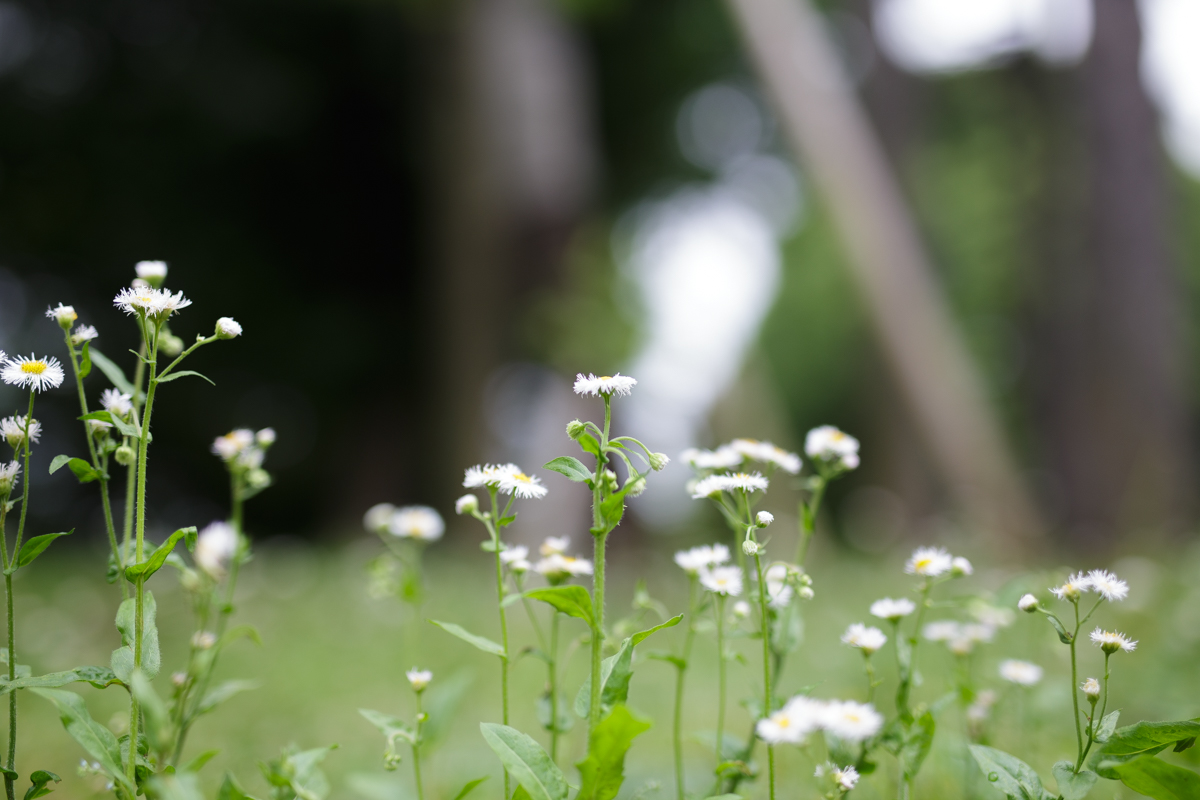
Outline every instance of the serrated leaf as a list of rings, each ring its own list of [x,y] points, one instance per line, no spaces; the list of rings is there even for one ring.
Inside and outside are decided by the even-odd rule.
[[[212,380],[198,372],[190,370],[183,370],[170,373],[165,377],[160,377],[156,378],[156,383],[170,382],[182,377],[191,376],[199,377],[214,386],[216,385]]]
[[[109,729],[93,720],[85,705],[82,697],[72,692],[49,688],[32,688],[31,692],[46,699],[55,705],[65,729],[104,770],[116,782],[132,793],[132,787],[125,775],[120,758],[120,749],[116,738]]]
[[[972,744],[967,746],[988,781],[1012,800],[1056,800],[1055,796],[1045,790],[1036,772],[1021,760],[1005,752],[981,745]]]
[[[627,699],[629,684],[632,674],[632,659],[634,648],[652,634],[660,630],[677,625],[682,619],[682,615],[678,615],[657,626],[637,633],[623,641],[618,653],[604,660],[601,665],[601,706],[613,706],[624,703]],[[590,704],[591,679],[590,675],[585,680],[576,697],[574,708],[576,714],[581,718],[587,718]]]
[[[1158,800],[1195,800],[1200,797],[1200,775],[1192,771],[1174,765],[1152,756],[1143,756],[1112,768],[1125,785],[1136,792]]]
[[[525,597],[547,603],[560,612],[569,616],[580,619],[586,622],[590,628],[595,629],[595,618],[591,595],[584,587],[577,585],[566,585],[562,586],[540,588],[523,593]]]
[[[525,734],[511,727],[493,723],[480,723],[480,729],[486,741],[508,771],[526,791],[532,800],[566,800],[568,793],[568,785],[561,771],[537,742]]]
[[[30,538],[22,546],[18,555],[16,567],[21,568],[31,563],[47,549],[53,541],[60,537],[72,534],[74,529],[68,531],[41,535]]]
[[[624,761],[633,739],[651,727],[650,721],[635,717],[624,705],[618,704],[595,728],[589,736],[587,757],[576,764],[581,776],[581,786],[575,800],[613,800],[618,794],[624,779]]]
[[[125,376],[120,367],[94,348],[89,348],[89,355],[91,360],[118,390],[133,397],[135,390],[133,385]]]
[[[507,657],[504,648],[499,644],[484,637],[473,634],[456,624],[434,620],[427,620],[432,624],[486,652],[503,658]]]
[[[578,459],[568,456],[563,456],[554,459],[544,464],[543,468],[559,473],[574,482],[580,482],[588,484],[590,489],[592,482],[592,474]]]
[[[179,540],[186,537],[188,549],[193,549],[197,533],[196,526],[191,526],[176,530],[164,543],[155,549],[145,561],[127,566],[125,570],[126,579],[134,583],[140,575],[146,580],[161,568]]]

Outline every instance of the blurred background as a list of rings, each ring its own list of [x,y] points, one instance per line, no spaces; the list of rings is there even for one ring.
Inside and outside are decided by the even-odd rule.
[[[261,499],[252,527],[262,535],[330,536],[379,500],[449,504],[462,466],[484,459],[514,459],[531,468],[567,447],[561,424],[591,412],[568,392],[575,372],[631,372],[641,383],[618,421],[668,454],[744,434],[797,449],[808,427],[836,423],[864,440],[864,468],[836,488],[825,524],[846,546],[873,551],[950,526],[967,534],[1117,548],[1132,537],[1170,540],[1191,530],[1197,442],[1194,360],[1200,304],[1200,54],[1200,6],[1189,0],[829,0],[802,22],[825,43],[840,91],[815,95],[767,66],[773,45],[753,32],[776,3],[660,0],[396,0],[146,0],[2,2],[0,20],[0,348],[62,354],[57,329],[41,315],[48,303],[73,303],[102,334],[96,348],[119,360],[135,340],[108,300],[142,258],[168,260],[171,285],[196,301],[175,325],[185,340],[223,314],[244,322],[246,338],[195,358],[218,386],[176,384],[157,416],[154,511],[165,526],[219,515],[223,471],[205,452],[212,437],[238,425],[276,426],[275,488]],[[678,465],[637,506],[638,531],[681,531],[692,513]],[[73,494],[73,503],[33,506],[51,528],[89,514],[99,534],[96,494],[61,473],[40,488]],[[79,445],[68,393],[39,405],[54,453]],[[837,101],[856,113],[844,154],[800,128],[838,114]],[[886,185],[857,180],[852,165],[877,162]]]

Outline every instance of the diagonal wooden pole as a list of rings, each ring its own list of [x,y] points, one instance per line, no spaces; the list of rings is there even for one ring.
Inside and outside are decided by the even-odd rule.
[[[935,464],[973,527],[980,533],[999,532],[1011,539],[1033,540],[1043,533],[1043,525],[1027,492],[985,392],[936,283],[929,260],[881,146],[825,32],[823,20],[807,0],[728,0],[755,66],[774,103],[787,136],[828,205],[843,242],[849,263],[886,355]]]

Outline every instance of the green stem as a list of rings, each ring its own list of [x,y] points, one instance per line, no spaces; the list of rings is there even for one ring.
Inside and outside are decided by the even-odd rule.
[[[605,417],[593,481],[593,521],[592,532],[594,540],[593,567],[593,613],[595,624],[591,638],[590,698],[588,724],[589,743],[600,718],[601,706],[601,667],[604,632],[605,548],[607,535],[600,509],[604,496],[604,473],[607,462],[605,453],[608,446],[611,423],[611,397],[603,396]]]
[[[1093,717],[1088,728],[1088,741],[1075,767],[1075,772],[1079,773],[1083,762],[1096,738],[1098,726],[1103,721],[1107,706],[1110,674],[1110,660],[1111,654],[1105,652],[1105,672],[1103,697],[1100,714],[1095,716],[1095,704],[1092,705]]]
[[[909,649],[907,669],[900,658],[899,623],[896,627],[897,641],[897,659],[900,677],[896,700],[897,711],[900,716],[906,720],[911,718],[909,703],[912,677],[915,671],[916,653],[919,646],[919,635],[933,585],[933,581],[927,578],[921,588],[921,598],[918,608],[912,633],[908,638]]]
[[[673,744],[676,779],[676,790],[677,800],[684,800],[685,792],[682,745],[682,715],[685,679],[695,633],[693,621],[696,609],[697,579],[696,575],[689,575],[689,595],[685,637],[680,662],[676,665],[677,669],[673,726]]]
[[[507,630],[506,610],[504,604],[505,594],[498,523],[499,513],[497,502],[497,490],[489,485],[492,511],[490,519],[486,523],[492,539],[494,555],[498,606],[503,653],[500,657],[502,708],[502,723],[507,726],[509,722],[508,672],[508,661],[509,646]],[[510,797],[510,777],[506,768],[504,774],[504,794],[505,800]]]
[[[416,692],[416,727],[414,739],[412,746],[414,775],[416,788],[417,800],[423,800],[423,792],[420,765],[420,747],[424,717],[421,701],[421,692]]]
[[[31,388],[29,403],[24,425],[24,476],[21,507],[16,538],[11,554],[3,551],[8,548],[5,540],[0,554],[4,558],[5,575],[9,681],[16,681],[15,618],[14,599],[12,585],[12,572],[15,567],[20,549],[27,514],[31,476],[29,468],[32,442],[30,432],[36,392]],[[15,762],[17,735],[17,692],[9,692],[9,739],[6,765],[8,770],[15,770]],[[14,779],[10,773],[5,774],[5,792],[8,800],[15,800]]]
[[[559,612],[552,607],[550,625],[550,643],[548,667],[549,674],[551,734],[550,739],[550,754],[552,761],[556,762],[559,732],[558,719],[557,661],[559,622]]]
[[[723,762],[723,740],[725,716],[726,694],[726,660],[724,646],[724,602],[726,597],[718,592],[715,596],[715,607],[718,660],[718,713],[716,733],[716,753],[718,766]]]
[[[1073,601],[1076,625],[1070,642],[1071,668],[1071,693],[1073,702],[1074,718],[1077,740],[1077,764],[1076,771],[1078,771],[1078,765],[1082,763],[1083,757],[1083,744],[1078,697],[1077,659],[1076,648],[1078,633],[1081,623],[1079,615],[1078,600]]]
[[[871,662],[870,655],[864,651],[864,655],[865,667],[868,687],[866,703],[870,704],[873,703],[875,690],[876,686],[875,681],[875,671]]]
[[[125,509],[123,524],[122,553],[123,558],[127,558],[133,538],[137,465],[135,461],[128,465],[126,486]],[[136,427],[140,427],[140,409],[145,399],[142,393],[142,384],[145,373],[145,364],[142,358],[146,353],[146,345],[144,340],[139,347],[139,356],[134,376],[131,419],[131,423]]]
[[[756,550],[754,557],[758,583],[758,588],[761,624],[761,635],[763,646],[763,669],[764,691],[763,718],[771,715],[773,704],[771,678],[770,635],[769,616],[765,578],[762,566],[760,553]],[[767,742],[768,762],[769,796],[770,800],[775,800],[774,748],[772,744]]]
[[[815,522],[826,486],[826,481],[822,478],[814,487],[810,501],[806,504],[801,500],[800,517],[800,537],[798,541],[796,555],[794,563],[799,566],[803,565],[811,539],[815,531]]]

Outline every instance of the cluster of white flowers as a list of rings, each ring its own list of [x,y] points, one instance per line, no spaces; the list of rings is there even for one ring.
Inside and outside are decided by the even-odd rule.
[[[14,415],[0,419],[0,434],[14,451],[24,444],[26,435],[26,420],[24,416],[18,416]],[[41,423],[35,419],[30,419],[28,426],[29,439],[36,444],[40,439],[41,429]]]
[[[0,371],[0,378],[7,384],[42,392],[49,388],[58,388],[64,380],[64,371],[59,361],[53,357],[45,357],[39,358],[31,354],[28,358],[19,355],[8,359],[0,350],[0,357],[3,361]]]
[[[803,744],[809,734],[819,730],[845,742],[860,742],[877,734],[883,725],[883,718],[873,706],[852,701],[829,701],[817,700],[801,694],[792,698],[779,710],[758,721],[756,731],[758,737],[769,744]]]
[[[1022,660],[1008,659],[999,664],[999,675],[1005,680],[1021,686],[1033,686],[1040,681],[1044,673],[1043,668],[1038,665]]]
[[[878,618],[887,620],[895,623],[915,610],[915,604],[907,598],[896,599],[888,598],[882,598],[872,603],[869,610],[872,615]]]
[[[483,464],[470,467],[465,472],[463,486],[467,488],[478,488],[483,487],[525,499],[539,499],[545,496],[549,490],[541,482],[539,478],[528,475],[512,462],[504,464]]]
[[[887,640],[887,636],[878,628],[867,626],[862,623],[852,623],[840,639],[843,643],[861,650],[866,655],[871,655],[883,647]]]
[[[431,507],[420,505],[397,507],[389,503],[380,503],[368,509],[363,518],[364,529],[377,534],[388,534],[397,538],[429,542],[436,541],[444,535],[445,524],[440,514]]]
[[[994,639],[997,630],[995,626],[982,623],[961,623],[951,620],[941,620],[927,623],[923,630],[923,635],[928,641],[943,641],[952,653],[962,656],[972,652],[976,644],[990,642]]]
[[[825,425],[815,428],[808,432],[805,443],[805,452],[810,458],[836,470],[852,470],[857,468],[860,462],[858,453],[860,445],[857,439],[832,426]]]
[[[974,572],[970,561],[963,557],[954,557],[945,548],[933,547],[918,547],[904,566],[905,573],[926,577],[937,577],[946,573],[950,573],[956,577],[970,575]]]
[[[629,396],[637,383],[637,379],[627,376],[623,376],[618,373],[613,376],[604,376],[598,377],[593,374],[584,375],[579,373],[573,387],[575,394],[610,397],[614,395]]]
[[[801,599],[810,600],[814,597],[811,578],[799,567],[782,562],[775,562],[769,566],[765,572],[765,578],[768,601],[769,605],[774,608],[783,608],[787,606],[796,592],[793,587],[799,585],[798,594]]]
[[[675,563],[690,575],[697,575],[702,571],[726,563],[730,560],[730,550],[722,544],[695,546],[688,550],[676,552],[674,556]]]
[[[84,325],[77,328],[71,335],[71,342],[74,346],[79,347],[85,342],[89,342],[95,339],[99,336],[98,331],[93,325]]]
[[[817,778],[829,778],[837,788],[844,792],[849,792],[856,786],[860,776],[856,768],[852,765],[840,767],[832,762],[826,762],[817,766],[813,776]]]
[[[123,393],[116,389],[110,388],[102,391],[100,402],[101,406],[113,416],[125,419],[132,413],[133,407],[131,395]]]
[[[193,556],[195,563],[214,580],[219,580],[224,576],[229,565],[236,554],[238,546],[238,536],[233,527],[222,521],[215,521],[203,529],[199,534]]]
[[[276,432],[271,428],[265,428],[255,432],[249,429],[236,429],[216,438],[211,447],[211,452],[219,457],[225,462],[228,469],[235,474],[244,473],[248,486],[257,489],[262,489],[271,484],[271,476],[262,467],[267,451],[276,441]]]
[[[770,468],[779,468],[791,474],[799,474],[803,463],[797,454],[783,449],[769,442],[746,438],[738,438],[713,450],[690,448],[681,453],[681,459],[699,471],[733,469],[748,461],[755,461],[766,465]]]
[[[148,284],[135,283],[135,285],[121,290],[114,298],[113,303],[119,309],[130,315],[146,316],[157,321],[162,321],[192,304],[181,292],[172,294],[169,290],[155,288]]]
[[[752,493],[756,491],[766,491],[769,485],[769,481],[759,473],[724,473],[710,475],[696,482],[692,489],[692,498],[697,499],[703,499],[712,497],[724,492],[741,491],[747,493]]]
[[[1076,601],[1085,593],[1090,591],[1095,592],[1106,600],[1113,602],[1124,600],[1128,594],[1128,584],[1120,579],[1113,573],[1103,570],[1093,570],[1085,574],[1081,572],[1072,574],[1068,578],[1062,585],[1050,589],[1051,593],[1060,599],[1071,601]]]

